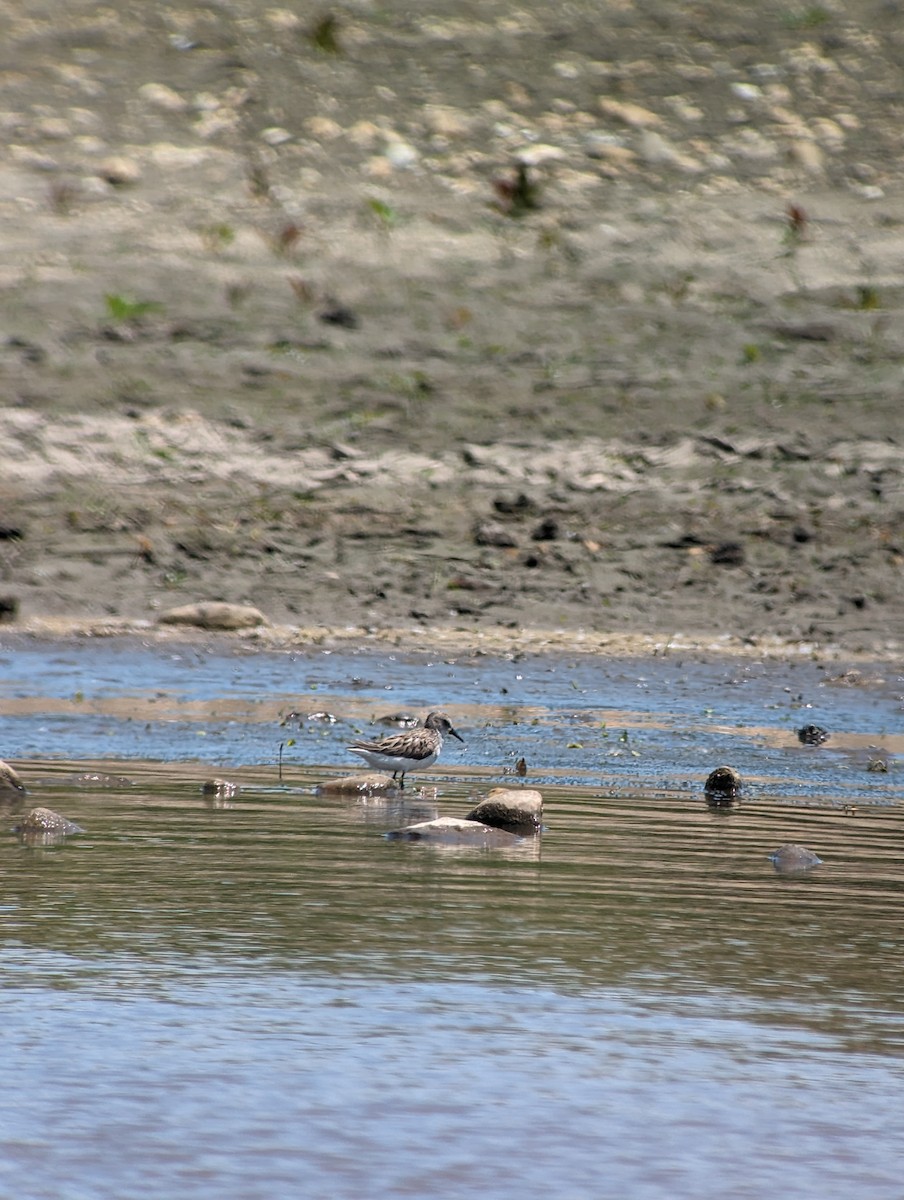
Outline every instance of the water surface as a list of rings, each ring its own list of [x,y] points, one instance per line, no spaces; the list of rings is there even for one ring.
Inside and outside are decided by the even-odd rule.
[[[903,1050],[900,678],[881,664],[855,675],[816,664],[474,658],[434,663],[376,655],[258,655],[79,642],[0,645],[2,754],[26,776],[30,797],[85,826],[85,835],[45,847],[0,837],[4,1089],[0,1101],[0,1194],[21,1197],[562,1197],[899,1197],[903,1139],[898,1118]],[[343,746],[386,713],[443,705],[466,738],[400,799],[327,798],[316,789],[326,778],[359,769]],[[523,754],[545,801],[545,832],[503,850],[479,851],[387,841],[385,831],[437,813],[461,815]],[[727,760],[747,781],[740,805],[710,808],[701,790],[706,773]],[[807,844],[825,861],[805,875],[779,876],[767,855],[786,841]],[[825,747],[801,747],[794,730],[814,720],[832,731]],[[215,773],[240,785],[229,801],[203,796],[200,784]],[[866,770],[880,752],[890,771]]]

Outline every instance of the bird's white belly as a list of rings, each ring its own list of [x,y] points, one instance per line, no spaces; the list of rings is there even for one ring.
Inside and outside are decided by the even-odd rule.
[[[392,772],[406,772],[410,770],[427,768],[433,765],[437,757],[435,752],[421,758],[404,757],[383,755],[377,752],[360,748],[350,748],[352,753],[358,754],[374,769]]]

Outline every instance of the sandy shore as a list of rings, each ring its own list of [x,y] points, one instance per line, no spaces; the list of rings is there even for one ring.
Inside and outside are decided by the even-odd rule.
[[[148,630],[169,608],[206,599],[256,606],[271,625],[251,638],[398,638],[413,646],[563,644],[604,648],[689,646],[894,655],[904,639],[904,458],[902,452],[904,209],[899,32],[893,13],[872,5],[761,6],[751,30],[744,5],[711,1],[699,6],[573,5],[557,16],[544,5],[433,5],[428,16],[402,6],[340,11],[333,48],[295,11],[240,4],[226,12],[152,5],[124,14],[85,3],[2,17],[10,58],[0,171],[4,228],[0,515],[0,608],[10,629]],[[517,162],[528,163],[529,205],[513,190]]]

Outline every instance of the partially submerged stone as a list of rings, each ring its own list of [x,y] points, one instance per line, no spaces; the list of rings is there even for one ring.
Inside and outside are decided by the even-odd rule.
[[[12,766],[0,759],[0,799],[8,800],[13,798],[25,796],[27,790],[21,778]]]
[[[785,844],[775,851],[769,857],[776,871],[782,874],[791,874],[800,873],[811,869],[821,864],[822,860],[813,852],[800,844]]]
[[[804,726],[797,731],[797,735],[800,742],[807,745],[819,745],[825,743],[830,736],[827,730],[815,724],[809,724]]]
[[[495,828],[523,835],[538,833],[541,827],[543,806],[542,793],[533,789],[500,787],[492,790],[485,799],[467,814],[466,820],[479,822]]]
[[[49,844],[68,836],[84,833],[85,829],[47,807],[36,807],[30,811],[14,829],[23,841],[32,843]]]
[[[209,798],[220,799],[230,799],[236,796],[239,791],[239,785],[231,781],[220,778],[212,778],[207,780],[203,783],[201,788],[202,794]]]
[[[158,619],[158,624],[188,625],[210,630],[230,631],[256,627],[268,623],[265,617],[256,607],[219,602],[199,602],[178,607],[161,614]]]
[[[84,772],[73,777],[71,781],[73,786],[87,789],[108,788],[112,789],[121,788],[130,788],[134,786],[132,778],[99,772]]]
[[[422,822],[396,830],[390,831],[385,836],[390,839],[420,841],[449,845],[449,844],[480,847],[501,847],[513,845],[520,841],[518,835],[474,821],[463,818],[440,817],[433,820]]]
[[[400,791],[397,784],[389,775],[376,772],[357,774],[327,781],[317,787],[318,794],[331,795],[396,794]]]
[[[738,797],[741,787],[741,777],[735,769],[729,766],[721,766],[714,769],[707,778],[704,789],[707,798],[720,802],[728,802]]]

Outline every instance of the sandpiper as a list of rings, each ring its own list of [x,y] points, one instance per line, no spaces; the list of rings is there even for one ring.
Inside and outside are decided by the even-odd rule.
[[[391,771],[394,779],[399,778],[399,786],[403,788],[405,774],[416,767],[427,768],[436,762],[442,749],[444,735],[450,735],[463,742],[446,715],[441,712],[431,712],[424,721],[424,725],[377,741],[356,741],[347,746],[350,752],[358,754],[372,767],[378,770]]]

